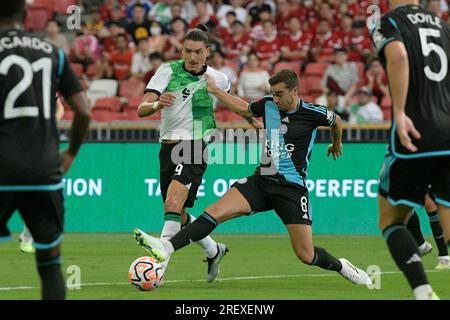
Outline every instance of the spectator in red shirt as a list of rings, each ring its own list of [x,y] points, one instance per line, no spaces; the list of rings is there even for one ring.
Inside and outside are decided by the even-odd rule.
[[[102,41],[103,49],[103,51],[106,51],[107,53],[111,53],[117,49],[116,44],[116,37],[121,33],[123,33],[123,29],[116,23],[112,23],[109,25],[108,32],[109,32],[108,36],[104,37]]]
[[[387,79],[386,74],[380,62],[379,58],[374,58],[370,61],[368,70],[366,72],[366,78],[364,82],[363,81],[363,86],[366,86],[371,89],[373,95],[377,96],[378,103],[380,106],[383,96],[389,96],[388,82]]]
[[[252,42],[249,35],[245,30],[244,26],[240,21],[235,21],[232,27],[232,36],[230,40],[224,43],[224,46],[226,54],[226,58],[230,60],[240,61],[245,63],[247,56],[251,50]]]
[[[130,70],[132,61],[133,51],[128,49],[128,44],[127,37],[123,34],[119,34],[116,38],[117,51],[110,54],[104,52],[103,57],[97,64],[97,67],[94,79],[111,78],[119,80],[123,80],[128,78],[130,74]]]
[[[264,34],[263,38],[256,41],[255,46],[255,51],[259,59],[268,63],[272,65],[278,61],[280,57],[280,50],[281,44],[280,40],[277,36],[277,33],[271,20],[266,20],[262,22]]]
[[[344,48],[349,48],[350,46],[351,39],[353,35],[353,31],[352,27],[353,21],[352,17],[348,15],[346,15],[342,17],[339,31],[339,35],[342,40]]]
[[[318,27],[311,45],[311,53],[314,60],[333,61],[335,49],[343,47],[343,41],[336,32],[332,32],[330,24],[327,20],[321,20]]]
[[[365,62],[368,56],[373,53],[373,46],[371,41],[369,37],[365,33],[366,25],[364,20],[358,20],[353,22],[352,27],[352,36],[350,40],[350,49],[351,51],[349,55],[349,61],[354,61]]]
[[[301,31],[301,27],[300,18],[295,16],[291,16],[288,21],[289,30],[289,34],[283,37],[281,43],[281,59],[287,61],[298,61],[303,62],[307,57],[309,49],[311,46],[311,42],[313,37],[312,34]]]
[[[277,9],[277,13],[275,19],[275,21],[277,29],[279,36],[285,36],[289,34],[290,33],[288,23],[289,25],[289,18],[294,15],[287,0],[278,0],[276,1]]]
[[[103,4],[100,7],[100,16],[103,21],[109,21],[111,18],[111,12],[114,6],[115,2],[115,0],[105,0]]]
[[[196,0],[195,2],[195,6],[197,10],[198,15],[191,21],[190,26],[191,29],[195,28],[195,26],[199,24],[203,24],[207,26],[210,31],[213,31],[219,24],[219,22],[215,15],[210,14],[207,9],[207,1],[200,0]]]
[[[186,21],[179,17],[173,19],[170,24],[171,30],[167,38],[163,52],[163,54],[166,60],[175,60],[181,58],[181,52],[183,45],[184,37],[186,33],[187,25]]]

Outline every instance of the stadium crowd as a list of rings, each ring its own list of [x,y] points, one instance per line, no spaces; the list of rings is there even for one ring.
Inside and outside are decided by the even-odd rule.
[[[200,23],[208,25],[211,48],[211,53],[208,63],[228,76],[232,84],[231,91],[246,99],[260,97],[268,92],[268,78],[271,73],[287,67],[294,70],[300,75],[299,95],[305,100],[325,105],[337,112],[347,122],[357,124],[373,123],[391,120],[390,102],[386,76],[370,40],[366,23],[367,17],[375,13],[370,5],[376,5],[382,13],[387,11],[388,0],[258,0],[254,1],[236,0],[223,1],[181,0],[150,1],[146,0],[60,0],[35,0],[29,1],[26,28],[31,31],[45,33],[48,40],[63,49],[69,58],[73,68],[85,85],[93,107],[93,118],[99,121],[124,120],[138,120],[135,110],[143,95],[143,89],[162,62],[181,58],[182,41],[186,32]],[[82,8],[82,21],[78,30],[71,30],[66,27],[67,7],[74,4]],[[427,0],[425,6],[443,19],[449,20],[449,5],[447,0]],[[237,116],[218,106],[216,113],[217,120],[226,122],[243,120]],[[64,118],[69,120],[73,114],[67,109]],[[159,114],[154,114],[150,120],[159,120]]]

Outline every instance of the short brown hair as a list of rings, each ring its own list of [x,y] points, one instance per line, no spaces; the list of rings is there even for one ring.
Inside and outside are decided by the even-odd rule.
[[[282,69],[274,75],[269,79],[269,83],[271,86],[275,85],[279,83],[283,83],[285,84],[287,89],[291,90],[298,87],[299,79],[297,74],[295,71],[288,69]]]

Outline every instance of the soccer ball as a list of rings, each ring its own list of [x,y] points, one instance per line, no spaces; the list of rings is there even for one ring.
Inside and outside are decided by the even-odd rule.
[[[141,290],[147,291],[151,291],[158,287],[163,277],[163,272],[162,267],[158,261],[152,257],[145,256],[138,258],[132,262],[129,269],[128,278],[131,284]]]

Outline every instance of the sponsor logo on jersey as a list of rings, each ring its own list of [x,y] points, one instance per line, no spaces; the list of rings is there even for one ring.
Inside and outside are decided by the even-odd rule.
[[[333,122],[334,116],[333,112],[328,110],[327,111],[327,116],[326,116],[328,121],[331,123]]]
[[[242,178],[238,180],[237,179],[237,183],[241,184],[245,184],[247,182],[247,178]]]
[[[285,124],[281,124],[278,129],[279,129],[279,133],[282,135],[286,134],[288,130],[288,128]]]

